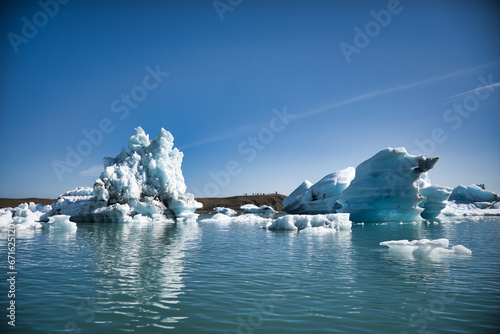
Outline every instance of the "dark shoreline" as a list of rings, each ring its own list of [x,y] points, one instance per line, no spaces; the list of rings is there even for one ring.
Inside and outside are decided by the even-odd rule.
[[[58,200],[57,199],[35,198],[0,198],[0,208],[6,208],[10,207],[13,208],[23,203],[28,203],[33,202],[36,204],[41,204],[48,205],[56,202]]]
[[[283,201],[287,196],[281,194],[273,193],[275,194],[251,195],[245,195],[228,197],[216,198],[197,198],[196,200],[202,203],[203,207],[200,209],[196,210],[196,213],[208,213],[213,212],[214,207],[224,207],[232,209],[238,212],[244,212],[239,207],[245,204],[253,204],[257,206],[267,205],[278,211],[282,209],[283,205]]]
[[[283,207],[283,199],[287,197],[283,194],[276,194],[253,195],[246,195],[226,197],[216,198],[197,198],[196,200],[202,203],[203,207],[200,209],[196,210],[196,213],[211,213],[215,207],[226,207],[234,210],[238,212],[242,212],[240,206],[247,204],[254,204],[258,206],[267,205],[278,211]],[[23,203],[28,203],[33,202],[36,204],[43,204],[48,205],[56,202],[58,199],[34,198],[21,198],[17,199],[11,198],[0,198],[0,208],[15,207]]]

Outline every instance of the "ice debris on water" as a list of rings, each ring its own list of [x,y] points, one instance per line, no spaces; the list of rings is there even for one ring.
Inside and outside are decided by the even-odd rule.
[[[429,257],[447,254],[472,254],[472,251],[462,245],[458,245],[454,246],[450,249],[448,248],[449,244],[449,240],[445,238],[432,240],[425,239],[409,241],[407,240],[396,240],[380,242],[380,246],[388,246],[391,252],[400,253],[405,253],[410,254],[416,257]]]

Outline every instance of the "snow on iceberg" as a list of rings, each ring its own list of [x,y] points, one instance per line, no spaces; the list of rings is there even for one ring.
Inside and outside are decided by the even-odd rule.
[[[493,192],[485,190],[483,184],[482,186],[474,185],[467,187],[460,185],[452,190],[452,191],[446,206],[440,213],[444,216],[496,216],[500,215],[500,199],[499,195]]]
[[[239,207],[246,213],[259,214],[271,214],[275,212],[275,211],[272,207],[265,205],[258,207],[256,205],[252,204],[246,204]]]
[[[381,246],[388,246],[390,251],[393,252],[410,254],[416,257],[430,257],[443,254],[472,254],[471,250],[461,245],[454,246],[450,249],[448,249],[449,243],[448,239],[443,238],[434,240],[425,239],[409,241],[407,240],[403,240],[385,241],[380,243]]]
[[[159,214],[180,219],[196,218],[195,210],[202,207],[201,203],[195,201],[194,196],[186,191],[186,187],[181,169],[183,154],[177,148],[173,148],[173,136],[167,131],[162,128],[160,133],[155,139],[151,140],[141,127],[137,127],[135,135],[131,136],[128,143],[129,153],[124,148],[116,158],[103,158],[104,170],[94,184],[94,188],[80,188],[63,194],[55,205],[53,214],[70,215],[73,221],[89,221],[93,222],[108,221],[127,221],[126,216],[134,216],[138,214],[149,217]]]
[[[229,208],[221,207],[215,207],[214,210],[217,213],[223,214],[227,216],[235,216],[237,212]]]
[[[500,216],[500,202],[496,202],[492,203],[488,202],[461,203],[453,201],[449,201],[446,206],[441,212],[441,215],[453,217],[454,216]]]
[[[499,201],[500,199],[499,195],[493,192],[485,190],[477,185],[472,185],[468,187],[462,186],[464,185],[460,185],[453,189],[449,199],[454,201],[461,202],[467,202],[471,203],[476,202],[490,202]]]
[[[426,158],[422,155],[409,155],[404,147],[398,148],[388,148],[379,152],[369,159],[363,162],[356,168],[355,177],[350,184],[342,193],[339,201],[343,207],[338,212],[349,213],[352,222],[392,221],[412,221],[420,219],[420,213],[424,210],[417,205],[424,199],[419,193],[417,181],[421,174],[433,168],[439,157]]]
[[[329,174],[313,185],[306,180],[286,198],[284,198],[282,211],[292,214],[299,214],[303,213],[312,214],[318,214],[335,213],[341,206],[338,202],[342,192],[347,188],[355,176],[355,170],[352,166],[348,168]]]
[[[352,224],[349,218],[349,214],[338,214],[334,214],[302,215],[287,215],[278,218],[268,224],[267,229],[272,230],[303,230],[309,228],[326,228],[338,230],[350,229]]]

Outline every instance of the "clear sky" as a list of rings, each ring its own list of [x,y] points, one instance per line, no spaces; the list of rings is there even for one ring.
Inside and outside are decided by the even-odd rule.
[[[175,146],[184,152],[183,172],[189,191],[198,196],[227,196],[258,192],[279,192],[287,195],[306,178],[314,183],[328,173],[361,163],[385,147],[406,147],[409,152],[442,157],[429,175],[432,183],[454,187],[460,184],[486,183],[487,189],[500,192],[500,22],[497,1],[261,1],[257,0],[183,1],[124,1],[42,0],[43,7],[36,1],[11,1],[1,6],[1,128],[0,197],[54,197],[78,186],[91,186],[102,170],[102,157],[117,155],[139,125],[154,139],[162,127],[174,134]]]

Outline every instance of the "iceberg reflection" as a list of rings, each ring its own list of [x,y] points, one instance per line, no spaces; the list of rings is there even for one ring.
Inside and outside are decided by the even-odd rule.
[[[168,220],[151,223],[109,224],[103,230],[103,225],[83,225],[82,229],[91,230],[95,229],[97,233],[91,233],[90,243],[93,250],[92,256],[95,262],[96,272],[102,273],[97,279],[95,316],[91,321],[104,325],[106,330],[117,329],[125,330],[145,327],[172,328],[172,324],[187,317],[175,305],[179,303],[179,295],[183,294],[185,286],[183,281],[185,252],[196,247],[201,232],[196,222],[175,223]]]

